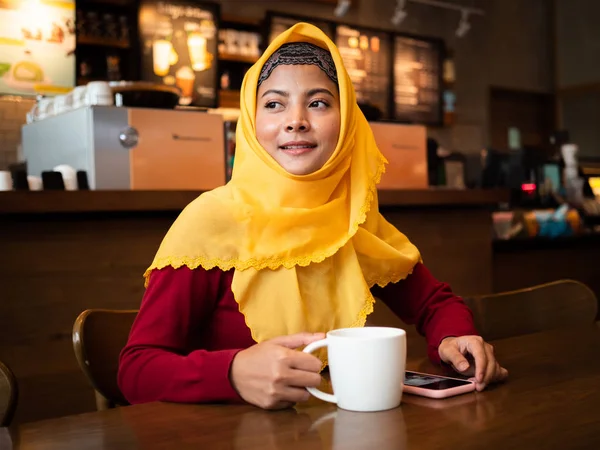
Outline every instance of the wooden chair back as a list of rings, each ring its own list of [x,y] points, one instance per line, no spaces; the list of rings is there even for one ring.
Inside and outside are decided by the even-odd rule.
[[[90,309],[81,313],[74,323],[72,338],[75,354],[79,365],[96,392],[96,399],[97,409],[100,410],[128,404],[118,386],[117,379],[120,352],[126,344],[133,323],[137,314],[138,310],[114,310]]]
[[[0,427],[6,427],[10,425],[16,408],[18,397],[18,386],[13,373],[4,363],[0,362]]]
[[[478,330],[486,340],[492,340],[527,334],[559,328],[581,325],[592,325],[596,320],[598,309],[598,299],[592,290],[584,284],[573,280],[560,280],[553,282],[513,291],[481,296],[468,297],[464,299],[467,304],[473,311],[475,324]]]

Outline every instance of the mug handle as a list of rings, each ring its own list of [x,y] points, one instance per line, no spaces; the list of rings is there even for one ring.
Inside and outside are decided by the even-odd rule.
[[[319,399],[328,402],[332,403],[337,404],[337,400],[335,396],[331,394],[326,393],[316,388],[310,387],[306,387],[307,391],[314,396]],[[307,353],[311,353],[318,349],[328,346],[328,342],[326,338],[321,340],[317,341],[310,344],[304,348],[303,352]]]

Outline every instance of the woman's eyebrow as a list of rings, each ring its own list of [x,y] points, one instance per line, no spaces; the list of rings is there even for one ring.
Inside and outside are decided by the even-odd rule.
[[[333,93],[327,89],[325,88],[315,88],[308,91],[307,92],[307,96],[312,96],[318,94],[327,94],[331,96],[331,97],[335,97]]]
[[[264,97],[269,94],[276,94],[285,97],[289,97],[289,93],[285,91],[274,89],[269,89],[262,94],[261,98]]]

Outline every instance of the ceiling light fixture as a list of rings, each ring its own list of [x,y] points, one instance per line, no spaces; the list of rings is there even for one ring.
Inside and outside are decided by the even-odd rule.
[[[461,5],[456,3],[440,0],[405,0],[408,2],[451,10],[460,11],[461,15],[459,23],[456,32],[456,36],[460,38],[464,37],[469,32],[471,28],[470,18],[474,15],[484,16],[485,14],[484,10]]]
[[[456,30],[456,36],[460,38],[464,37],[469,31],[471,29],[471,25],[469,21],[469,12],[466,10],[462,10],[461,13],[461,17],[458,26]]]
[[[345,16],[350,8],[351,4],[351,0],[338,0],[338,4],[334,10],[334,15],[337,17],[341,17]]]
[[[404,21],[408,14],[405,9],[407,0],[397,0],[395,9],[394,14],[391,19],[391,23],[395,26],[399,25]]]

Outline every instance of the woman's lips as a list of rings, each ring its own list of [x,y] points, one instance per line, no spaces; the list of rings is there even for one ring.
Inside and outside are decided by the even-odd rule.
[[[290,142],[278,147],[287,154],[293,155],[295,156],[304,154],[313,151],[317,146],[316,144],[306,141]]]

